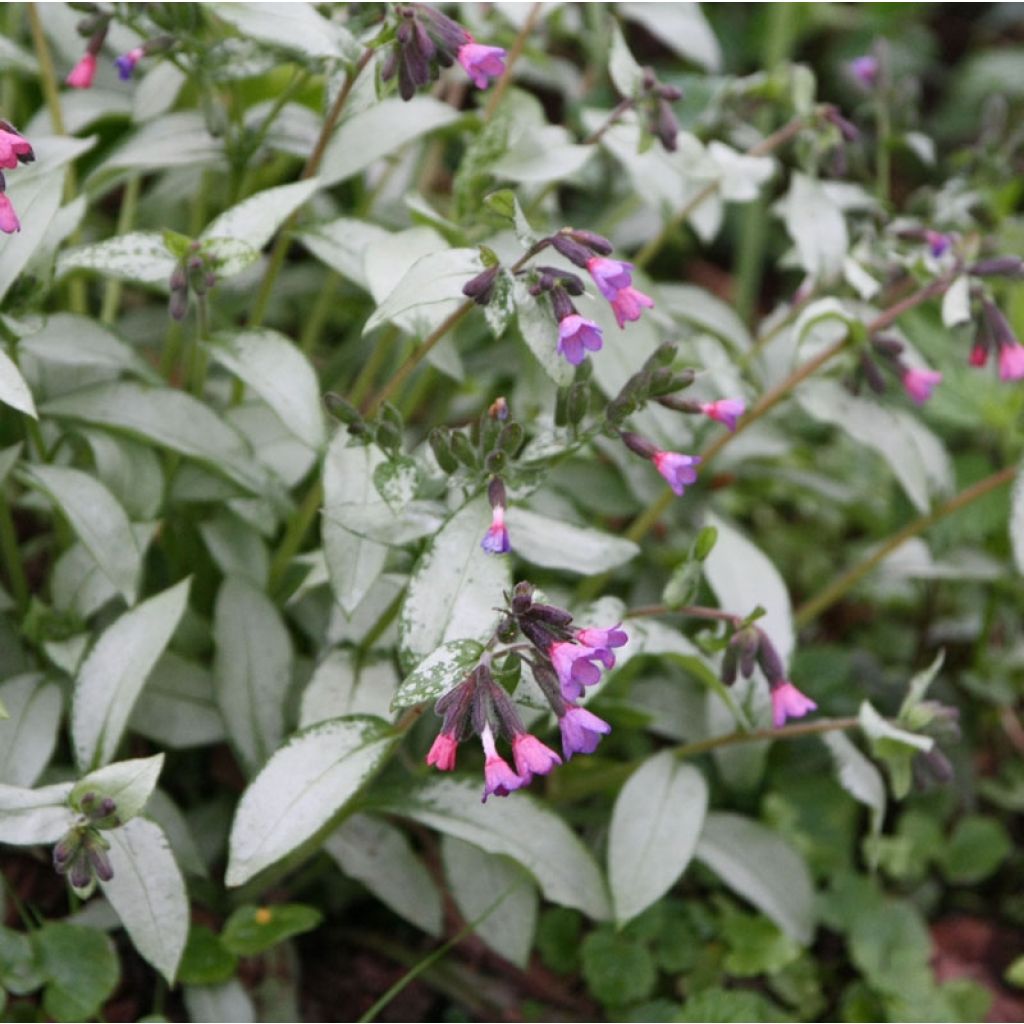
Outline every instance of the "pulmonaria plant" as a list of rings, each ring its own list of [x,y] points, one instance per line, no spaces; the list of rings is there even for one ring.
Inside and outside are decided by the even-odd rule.
[[[0,120],[0,168],[11,169],[34,161],[35,157],[32,147],[28,142],[9,122]],[[10,199],[6,194],[6,179],[0,169],[0,231],[9,234],[20,231],[21,225]]]
[[[534,776],[546,774],[578,753],[593,753],[601,737],[612,731],[610,725],[578,704],[585,687],[599,682],[602,668],[611,669],[616,663],[614,650],[627,645],[628,636],[621,628],[576,628],[571,614],[564,609],[534,601],[534,589],[528,582],[520,582],[508,596],[506,614],[480,663],[457,685],[435,702],[435,713],[444,721],[425,761],[442,772],[455,770],[458,745],[473,735],[479,736],[484,751],[484,802],[491,795],[503,796],[530,784]],[[506,654],[524,660],[557,719],[561,736],[562,757],[526,729],[515,705],[504,688],[495,679],[490,666]],[[514,769],[498,750],[497,743],[502,739],[509,741]],[[520,635],[528,641],[526,645],[514,642]]]

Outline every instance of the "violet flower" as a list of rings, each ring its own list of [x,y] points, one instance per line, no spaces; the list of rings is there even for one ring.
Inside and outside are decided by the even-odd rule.
[[[603,345],[603,336],[600,326],[576,313],[571,313],[558,321],[559,338],[557,349],[571,364],[578,365],[583,362],[587,351],[599,351]]]
[[[492,508],[492,522],[481,542],[481,546],[486,553],[494,555],[507,554],[511,549],[509,534],[504,518],[505,514],[505,508],[499,504]]]
[[[619,291],[628,288],[632,285],[631,272],[633,265],[627,262],[607,258],[600,256],[592,256],[587,261],[586,266],[600,292],[608,301],[613,302],[617,299]]]
[[[872,89],[877,83],[879,77],[880,65],[877,57],[870,55],[864,55],[854,58],[849,65],[850,71],[855,79],[866,89]]]
[[[702,404],[699,409],[708,417],[723,424],[731,431],[735,431],[738,419],[745,413],[745,404],[742,400],[725,398]]]
[[[458,49],[457,59],[478,89],[486,89],[490,83],[490,78],[500,77],[505,71],[506,51],[502,48],[477,43],[470,35],[469,40]]]
[[[145,54],[144,47],[138,46],[117,57],[114,62],[118,70],[119,78],[123,81],[127,81],[131,80],[136,66]]]
[[[566,701],[573,701],[582,696],[585,687],[596,684],[600,680],[601,670],[593,661],[600,661],[607,667],[614,666],[614,656],[610,657],[612,664],[608,665],[606,658],[611,653],[569,641],[555,641],[549,647],[548,654],[558,678],[562,695]]]
[[[566,761],[570,760],[575,753],[591,754],[595,751],[602,736],[611,733],[611,726],[606,722],[584,708],[571,703],[559,720],[563,750]]]
[[[669,452],[658,450],[652,457],[652,462],[677,496],[683,496],[686,486],[694,484],[697,478],[697,472],[694,467],[701,462],[700,456],[691,456],[674,452]]]

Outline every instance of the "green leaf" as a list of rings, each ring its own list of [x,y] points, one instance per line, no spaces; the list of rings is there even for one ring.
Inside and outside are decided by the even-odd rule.
[[[259,769],[279,745],[284,734],[284,702],[292,677],[293,652],[290,636],[277,608],[264,592],[242,577],[228,577],[218,592],[214,613],[215,675],[216,695],[229,736],[245,768],[251,773]]]
[[[631,776],[617,797],[612,814],[608,843],[608,875],[616,919],[620,925],[632,919],[667,893],[684,872],[694,853],[707,810],[708,792],[703,775],[694,767],[680,763],[670,751],[662,751],[643,762]]]
[[[558,335],[558,326],[546,298],[532,296],[523,281],[517,278],[513,283],[512,290],[520,335],[546,374],[559,386],[566,386],[573,381],[575,374],[574,367],[557,351]]]
[[[694,855],[737,893],[748,900],[799,944],[807,945],[812,938],[815,920],[813,887],[806,863],[780,836],[757,821],[728,812],[713,812],[708,815]]]
[[[163,469],[157,450],[126,437],[117,436],[98,429],[82,428],[80,432],[90,448],[96,468],[96,475],[122,505],[129,518],[136,520],[152,520],[159,514],[164,498],[164,480]]]
[[[30,935],[0,926],[0,987],[15,996],[28,994],[42,987],[44,980]],[[0,1006],[0,1013],[4,1008]]]
[[[150,388],[134,383],[120,382],[92,386],[50,400],[41,408],[44,414],[60,419],[68,419],[125,433],[192,458],[255,494],[266,495],[270,487],[266,471],[256,462],[244,438],[203,403],[182,392],[166,388]]]
[[[871,810],[871,834],[875,836],[880,834],[886,807],[886,795],[884,782],[880,772],[861,752],[844,733],[834,732],[823,735],[822,739],[832,755],[840,783],[849,794]]]
[[[926,736],[900,729],[892,725],[877,712],[869,702],[865,701],[860,706],[858,717],[860,726],[871,745],[872,751],[886,766],[890,774],[894,797],[902,798],[909,792],[911,781],[911,762],[918,751],[929,751],[934,745],[934,740]]]
[[[396,740],[385,721],[356,715],[323,722],[294,734],[285,746],[276,751],[242,796],[231,828],[229,863],[226,878],[228,886],[238,886],[308,842],[332,824],[387,757]]]
[[[318,449],[324,444],[326,435],[318,380],[315,371],[305,356],[291,340],[275,331],[260,329],[217,335],[210,347],[213,357],[263,399],[297,438],[313,449]]]
[[[418,96],[407,102],[398,98],[386,99],[345,119],[335,133],[325,152],[319,174],[322,187],[328,187],[359,173],[376,161],[424,135],[451,124],[459,119],[459,113],[450,106],[428,96]]]
[[[76,819],[76,815],[66,803],[72,787],[71,782],[34,789],[0,785],[0,843],[18,846],[26,846],[54,843],[68,830]]]
[[[94,1019],[107,999],[113,994],[119,979],[119,964],[112,940],[97,929],[60,922],[49,922],[33,934],[41,968],[47,980],[43,996],[43,1007],[46,1014],[61,1022],[72,1022]]]
[[[136,231],[97,242],[78,246],[60,252],[54,274],[59,278],[74,270],[91,270],[111,278],[161,286],[165,288],[175,268],[176,260],[169,251],[160,232]]]
[[[85,185],[90,192],[99,191],[115,176],[111,172],[129,170],[147,171],[152,170],[164,171],[172,167],[210,164],[224,159],[223,142],[209,132],[204,115],[198,111],[179,111],[157,117],[143,125],[101,163],[86,179]]]
[[[184,611],[188,599],[190,580],[186,579],[140,604],[117,619],[99,637],[82,666],[75,684],[71,717],[71,728],[78,765],[83,768],[95,768],[110,761],[114,756],[135,703],[149,675],[173,634]]]
[[[252,195],[219,215],[203,231],[199,237],[201,242],[217,239],[229,239],[243,242],[252,249],[258,251],[264,247],[288,218],[316,193],[320,183],[314,178],[262,190]],[[233,9],[245,5],[230,4]],[[273,5],[260,4],[259,8]]]
[[[967,815],[960,821],[948,841],[937,848],[938,860],[944,876],[951,882],[958,885],[975,885],[994,873],[1013,851],[1013,845],[1003,824],[997,818],[980,815]]]
[[[49,315],[40,329],[21,338],[18,343],[18,351],[46,363],[75,368],[92,368],[131,373],[150,383],[159,382],[159,377],[148,363],[134,349],[101,324],[87,317],[61,313]]]
[[[509,801],[481,803],[479,785],[456,779],[432,779],[426,783],[411,787],[400,793],[383,794],[374,800],[374,810],[400,815],[470,843],[488,852],[511,857],[528,870],[537,881],[545,897],[554,903],[577,908],[598,921],[610,917],[608,896],[601,873],[589,850],[558,815],[527,795],[518,793]]]
[[[208,926],[194,923],[189,930],[188,936],[177,974],[178,981],[185,985],[214,985],[225,982],[233,976],[237,968],[237,957],[226,949],[219,937]]]
[[[261,589],[266,587],[269,571],[270,556],[266,544],[257,530],[225,508],[221,508],[209,519],[197,525],[198,529],[211,556],[223,575],[243,577]]]
[[[414,568],[400,615],[400,657],[404,666],[411,667],[446,641],[454,639],[488,639],[497,619],[495,609],[510,581],[510,567],[507,559],[486,554],[479,546],[490,518],[486,497],[480,496],[459,509],[439,531]]]
[[[64,171],[54,170],[48,173],[30,173],[23,169],[7,179],[6,194],[17,213],[23,228],[19,232],[12,234],[0,233],[0,303],[38,250],[45,244],[50,227],[58,213],[64,188]],[[31,398],[26,402],[27,387],[11,374],[6,355],[0,362],[0,399],[24,411],[29,411]],[[90,148],[94,140],[84,141],[75,140],[79,153]],[[37,166],[41,166],[46,157],[40,146],[36,143]]]
[[[390,233],[383,227],[364,221],[342,217],[325,224],[319,224],[299,234],[299,238],[305,247],[324,263],[342,276],[369,291],[369,284],[364,266],[365,255],[368,248],[373,244],[390,237]]]
[[[322,16],[312,4],[301,2],[273,3],[244,3],[215,3],[211,5],[213,11],[219,18],[235,27],[244,38],[254,39],[272,47],[292,51],[309,58],[342,58],[349,60],[358,55],[359,47],[349,32],[341,25]]]
[[[113,875],[110,881],[100,883],[107,899],[118,915],[137,951],[172,985],[186,943],[190,917],[190,907],[184,881],[165,834],[157,824],[143,818],[136,818],[123,827],[105,833],[110,845],[109,854]]]
[[[849,237],[843,212],[820,182],[796,171],[792,176],[787,194],[778,204],[777,208],[784,221],[787,231],[797,248],[801,265],[807,273],[824,282],[832,281],[840,275],[849,245]]]
[[[608,928],[601,928],[588,935],[582,943],[582,971],[589,990],[601,1002],[610,1006],[620,1006],[647,998],[653,991],[657,977],[654,961],[644,944],[629,935],[617,933]]]
[[[51,682],[46,682],[40,673],[26,673],[7,680],[0,686],[0,703],[8,711],[7,720],[0,729],[0,782],[15,786],[32,787],[49,763],[55,747],[63,703],[60,688]]]
[[[236,908],[226,922],[220,936],[221,942],[228,951],[238,956],[257,956],[291,937],[311,931],[320,926],[323,916],[319,910],[303,904],[285,903],[258,907],[247,905]]]
[[[420,480],[420,468],[415,460],[406,456],[396,456],[376,467],[373,474],[374,484],[379,494],[397,515],[414,499]]]
[[[331,650],[316,667],[302,695],[299,723],[302,728],[326,720],[352,714],[364,714],[384,718],[389,716],[398,680],[394,662],[390,654],[376,657],[361,655],[349,648]]]
[[[484,649],[482,644],[474,640],[453,640],[443,644],[421,661],[402,682],[392,702],[392,706],[397,708],[411,706],[422,702],[435,700],[462,682],[479,661]]]
[[[117,762],[90,772],[76,783],[69,797],[70,805],[82,812],[82,799],[87,794],[93,793],[97,805],[105,798],[111,798],[117,807],[114,812],[122,825],[142,813],[151,794],[155,788],[164,763],[165,755],[161,753],[150,757]]]
[[[633,559],[639,552],[639,546],[628,539],[587,527],[554,519],[522,507],[509,507],[506,518],[514,552],[531,563],[547,568],[561,569],[583,575],[591,575],[611,570]]]
[[[190,1021],[225,1021],[254,1022],[258,1019],[256,1009],[248,993],[239,980],[234,978],[218,985],[205,984],[185,987],[184,1002]]]
[[[616,89],[623,98],[639,97],[643,88],[644,71],[633,56],[617,23],[613,21],[611,29],[611,43],[608,61],[609,74]]]
[[[662,7],[655,7],[648,3],[622,3],[616,8],[622,17],[640,24],[684,60],[693,61],[709,72],[718,71],[722,65],[722,56],[719,44],[699,5],[686,3]]]
[[[699,1022],[705,1024],[749,1024],[791,1020],[771,1001],[756,991],[727,989],[718,987],[710,987],[688,998],[674,1020],[684,1022]]]
[[[747,977],[778,972],[798,958],[801,951],[800,946],[778,928],[776,924],[764,917],[738,913],[731,913],[725,917],[722,926],[722,934],[730,949],[723,964],[729,973],[741,977]]]
[[[923,700],[927,691],[943,666],[945,658],[945,651],[941,649],[930,665],[925,669],[915,674],[908,684],[908,693],[901,705],[898,717],[901,721],[909,722],[913,716],[915,710]]]
[[[68,467],[38,464],[23,466],[19,473],[23,482],[40,490],[57,506],[110,582],[130,606],[135,603],[142,561],[129,518],[121,505],[105,486],[86,472]]]
[[[1019,572],[1024,574],[1024,463],[1022,463],[1017,472],[1013,485],[1011,495],[1011,507],[1008,525],[1012,550],[1015,563]]]
[[[212,238],[202,244],[202,255],[207,266],[218,280],[232,277],[240,273],[259,260],[259,252],[243,240],[226,238]]]
[[[366,814],[353,814],[325,841],[324,848],[344,873],[360,882],[386,906],[430,935],[438,938],[442,932],[442,906],[440,894],[432,876],[414,851],[405,832],[385,820]]]
[[[34,419],[38,419],[34,401],[30,390],[17,366],[6,353],[0,350],[0,402],[28,415]]]

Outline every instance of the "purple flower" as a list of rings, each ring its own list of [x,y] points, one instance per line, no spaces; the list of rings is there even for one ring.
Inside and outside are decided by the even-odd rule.
[[[68,86],[79,89],[87,89],[92,87],[97,67],[97,59],[95,54],[91,52],[86,52],[68,75],[65,81]]]
[[[506,52],[503,48],[477,44],[470,35],[468,41],[459,48],[457,59],[478,89],[486,89],[490,83],[489,79],[500,77],[505,71]]]
[[[556,641],[551,644],[548,653],[557,674],[563,697],[570,702],[577,699],[584,693],[584,687],[596,684],[600,679],[600,668],[592,662],[596,660],[603,662],[607,668],[615,664],[610,651],[596,649],[569,641]],[[611,657],[612,665],[608,665],[606,657]]]
[[[690,456],[678,453],[658,450],[652,457],[652,461],[658,471],[664,478],[677,496],[683,496],[685,486],[695,484],[697,477],[697,472],[694,467],[701,462],[700,456]]]
[[[735,431],[738,418],[745,412],[745,403],[737,399],[721,399],[700,405],[701,411],[710,418],[722,423],[731,431]]]
[[[788,718],[800,718],[817,708],[817,704],[796,688],[792,682],[784,679],[779,683],[771,687],[771,698],[773,713],[773,726],[778,727],[783,725]]]
[[[599,290],[606,299],[614,303],[618,297],[619,292],[630,287],[632,283],[631,272],[633,264],[598,256],[592,256],[586,261],[586,266]]]
[[[20,231],[21,227],[20,222],[15,212],[10,200],[5,193],[0,192],[0,231],[9,234]]]
[[[579,365],[584,360],[586,351],[599,351],[604,343],[601,328],[594,322],[584,318],[577,313],[572,313],[559,320],[559,338],[557,349],[572,365]]]
[[[872,89],[876,84],[879,76],[880,66],[877,57],[865,55],[854,58],[849,65],[850,70],[855,79],[866,89]]]
[[[442,731],[435,739],[426,759],[426,764],[437,767],[439,771],[452,771],[455,767],[458,742],[452,733]]]
[[[35,157],[31,146],[20,134],[0,128],[0,168],[13,169],[17,167],[19,162],[31,161]]]
[[[652,298],[630,286],[620,290],[611,302],[612,308],[620,328],[624,328],[626,322],[638,320],[643,308],[653,308],[654,303]]]
[[[124,81],[130,80],[133,76],[134,70],[138,62],[142,59],[145,54],[144,47],[136,47],[131,50],[117,57],[114,62],[117,68],[120,79]]]
[[[629,636],[617,625],[608,629],[592,628],[581,629],[576,632],[576,638],[579,643],[594,648],[618,648],[626,645]]]
[[[1001,345],[999,353],[999,373],[1000,379],[1006,381],[1024,379],[1024,346],[1018,343],[1010,343]]]
[[[503,796],[529,783],[530,778],[517,775],[508,764],[497,752],[491,727],[487,724],[481,734],[481,739],[485,753],[485,785],[482,802],[486,802],[487,798],[492,795]]]
[[[497,555],[508,553],[511,549],[509,534],[504,520],[505,508],[501,505],[495,505],[492,509],[492,523],[481,542],[481,546],[486,553]]]
[[[943,256],[951,248],[953,240],[950,235],[929,229],[925,231],[925,240],[928,245],[931,255],[937,259]]]
[[[567,762],[576,753],[594,753],[602,735],[611,733],[611,725],[578,705],[570,704],[559,720],[564,755]]]
[[[908,369],[903,372],[903,385],[908,396],[917,404],[922,404],[930,398],[934,390],[942,380],[941,372],[932,370]]]
[[[516,771],[521,776],[529,780],[535,774],[544,775],[551,771],[555,766],[562,763],[560,758],[555,752],[529,733],[519,733],[513,739],[512,743],[513,755]]]

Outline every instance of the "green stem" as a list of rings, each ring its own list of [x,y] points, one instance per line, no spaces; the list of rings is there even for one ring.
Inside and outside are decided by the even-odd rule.
[[[528,39],[543,11],[545,4],[538,2],[533,4],[529,14],[507,54],[504,72],[491,91],[482,115],[485,121],[490,120],[496,111],[511,82],[511,70],[523,53]]]
[[[936,523],[994,490],[1011,482],[1017,474],[1017,467],[1011,466],[990,475],[938,506],[930,512],[915,519],[894,534],[870,554],[838,577],[820,592],[801,605],[793,615],[796,626],[804,626],[831,606],[866,575],[908,539],[922,533]]]
[[[304,498],[300,506],[289,522],[284,537],[272,560],[269,572],[269,589],[272,593],[278,588],[291,561],[299,551],[309,529],[316,517],[323,500],[323,489],[322,478],[318,467],[316,478]]]
[[[876,146],[876,176],[878,196],[883,208],[889,205],[891,176],[890,155],[891,120],[889,105],[889,92],[886,81],[887,75],[883,67],[882,79],[876,88],[875,99],[876,129],[877,133]]]
[[[190,351],[189,366],[187,375],[191,392],[198,398],[202,398],[205,386],[208,364],[208,359],[204,344],[210,337],[208,297],[205,293],[196,296],[196,333]]]
[[[141,185],[141,176],[137,175],[130,178],[126,184],[122,195],[116,230],[118,236],[126,234],[133,226]],[[119,279],[111,278],[106,282],[100,317],[102,323],[112,325],[116,319],[124,283]]]
[[[399,329],[393,324],[389,324],[380,334],[358,374],[349,394],[349,401],[357,407],[361,405],[372,387],[374,379],[390,352],[399,335]]]
[[[20,556],[18,541],[9,503],[5,495],[0,494],[0,549],[9,585],[20,617],[26,613],[29,602],[29,588]]]
[[[316,302],[303,329],[300,339],[300,347],[307,356],[312,356],[317,346],[325,323],[336,302],[335,293],[342,277],[335,271],[330,270],[322,283]]]
[[[723,747],[759,741],[785,740],[856,728],[860,721],[854,717],[847,718],[814,720],[776,728],[772,727],[746,731],[739,730],[726,734],[677,746],[673,751],[676,757],[683,759],[697,756]]]

